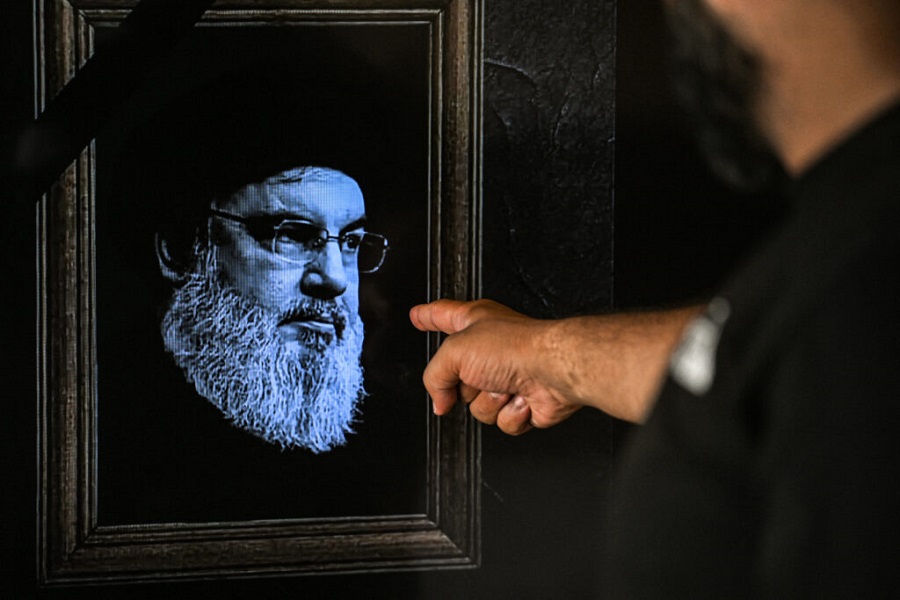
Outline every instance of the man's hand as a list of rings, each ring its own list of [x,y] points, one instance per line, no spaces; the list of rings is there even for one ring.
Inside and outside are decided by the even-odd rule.
[[[654,312],[579,317],[557,320],[533,319],[489,300],[467,302],[440,300],[411,308],[410,318],[414,326],[423,331],[442,332],[448,335],[425,370],[423,381],[432,399],[434,413],[444,415],[460,400],[468,405],[472,415],[481,422],[496,425],[506,433],[518,435],[534,427],[545,428],[559,423],[583,406],[595,407],[615,417],[634,422],[643,422],[651,409],[670,354],[688,320],[698,313],[698,307]]]
[[[545,428],[564,420],[579,408],[550,386],[550,382],[541,376],[548,358],[544,344],[552,322],[533,319],[489,300],[466,302],[440,300],[433,303],[414,307],[410,313],[411,321],[419,330],[450,333],[425,370],[423,380],[433,402],[434,413],[445,415],[459,399],[468,405],[472,416],[486,424],[495,424],[506,433],[518,435],[534,427]]]

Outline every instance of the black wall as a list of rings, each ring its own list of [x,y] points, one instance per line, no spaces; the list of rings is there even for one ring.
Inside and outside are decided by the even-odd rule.
[[[616,9],[615,0],[486,0],[484,148],[484,293],[536,316],[546,317],[675,302],[704,295],[772,217],[769,207],[731,196],[712,181],[679,126],[663,80],[661,30],[657,0],[628,0]],[[35,464],[34,204],[3,193],[2,382],[2,515],[0,531],[3,547],[1,596],[7,598],[156,598],[178,594],[220,597],[507,598],[576,598],[596,596],[604,585],[596,577],[604,511],[616,452],[629,429],[597,413],[583,411],[556,428],[512,439],[486,427],[483,431],[483,564],[480,569],[449,572],[309,577],[43,590],[35,587]],[[12,165],[13,132],[32,116],[31,2],[18,0],[5,4],[0,34],[2,65],[2,164]]]

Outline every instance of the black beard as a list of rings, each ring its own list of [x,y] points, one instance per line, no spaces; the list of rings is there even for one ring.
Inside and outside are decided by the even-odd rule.
[[[779,161],[757,126],[754,114],[754,106],[761,88],[760,61],[754,54],[741,46],[700,0],[675,0],[666,10],[670,32],[670,65],[675,95],[685,111],[699,146],[713,172],[727,184],[742,191],[757,191],[776,182],[783,173]]]

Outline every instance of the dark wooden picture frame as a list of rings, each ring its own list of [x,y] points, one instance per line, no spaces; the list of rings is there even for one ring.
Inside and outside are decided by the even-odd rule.
[[[85,149],[38,205],[39,459],[39,578],[45,585],[241,576],[477,567],[480,555],[480,450],[478,429],[461,409],[439,419],[429,413],[423,388],[420,405],[406,408],[421,411],[424,446],[423,511],[241,519],[211,518],[116,522],[104,518],[98,492],[100,418],[105,401],[97,394],[106,373],[98,348],[98,282],[97,193],[104,157],[94,142]],[[470,298],[478,295],[480,260],[480,96],[482,21],[481,0],[224,0],[215,3],[196,26],[237,32],[259,27],[290,31],[290,27],[411,27],[423,32],[427,43],[427,140],[422,213],[428,222],[421,251],[428,265],[421,300],[443,297]],[[91,56],[97,33],[118,26],[136,4],[134,0],[38,0],[35,12],[38,106],[44,108]],[[438,345],[437,336],[422,337],[422,365]]]

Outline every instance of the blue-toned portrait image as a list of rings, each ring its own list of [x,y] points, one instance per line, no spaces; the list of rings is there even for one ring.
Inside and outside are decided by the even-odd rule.
[[[302,447],[319,453],[344,444],[365,394],[360,359],[365,329],[359,315],[359,274],[377,272],[389,247],[385,237],[366,230],[365,200],[357,181],[336,169],[320,166],[298,166],[244,186],[210,203],[207,232],[196,241],[192,267],[184,273],[173,264],[165,237],[156,238],[161,271],[174,285],[172,297],[160,327],[166,348],[199,394],[215,405],[233,424],[281,447]]]
[[[199,27],[174,52],[97,140],[96,258],[99,503],[106,523],[197,522],[424,512],[428,405],[420,383],[427,352],[426,340],[407,323],[409,307],[428,298],[430,284],[432,192],[428,30],[420,27],[339,24],[280,27]]]

